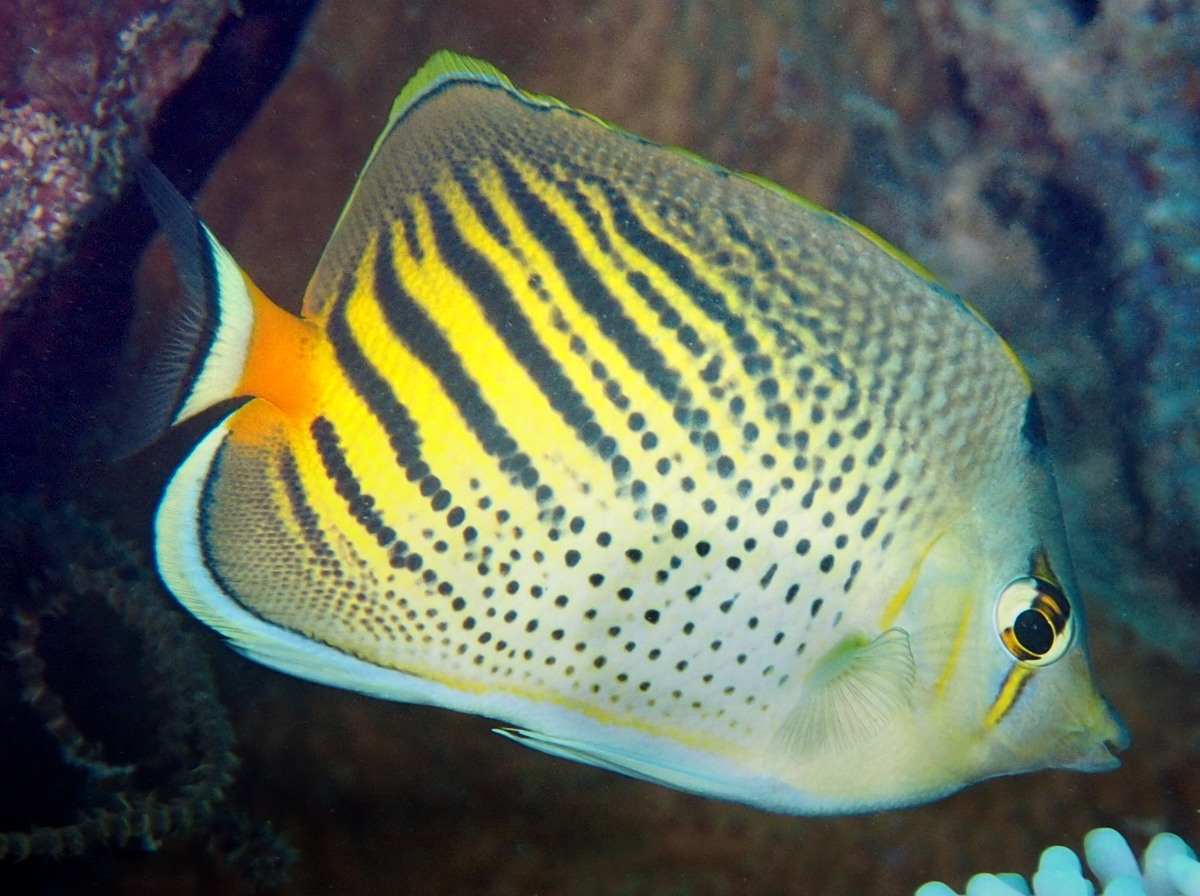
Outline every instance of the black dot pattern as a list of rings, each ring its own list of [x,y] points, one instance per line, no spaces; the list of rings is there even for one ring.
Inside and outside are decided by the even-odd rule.
[[[375,376],[339,368],[334,374],[413,398],[402,428],[381,426],[370,402],[350,388],[332,389],[301,441],[284,428],[222,451],[207,501],[213,568],[233,581],[254,612],[373,663],[439,680],[601,709],[611,718],[646,719],[663,730],[772,731],[798,702],[809,669],[848,634],[869,633],[929,543],[1019,443],[1026,388],[994,335],[944,293],[834,219],[814,215],[748,183],[654,156],[619,135],[570,134],[591,141],[586,167],[522,116],[480,122],[477,134],[436,144],[447,157],[436,172],[419,160],[394,177],[401,236],[389,250],[420,261],[370,283],[314,281],[345,307],[342,325]],[[374,334],[367,290],[392,310]],[[415,323],[411,332],[386,329],[398,316]],[[357,257],[329,262],[357,272]]]

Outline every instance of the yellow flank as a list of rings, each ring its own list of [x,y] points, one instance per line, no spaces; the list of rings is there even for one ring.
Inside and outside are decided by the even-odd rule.
[[[379,294],[379,286],[371,277],[376,251],[392,252],[404,289],[437,326],[487,399],[489,391],[498,390],[505,398],[526,409],[521,422],[529,427],[528,437],[555,438],[557,422],[525,372],[515,362],[498,335],[469,301],[464,301],[465,288],[438,259],[423,206],[414,209],[419,240],[426,245],[425,259],[418,261],[405,252],[399,235],[365,255],[359,281],[366,284],[350,303],[356,330],[364,341],[372,338],[379,367],[404,385],[404,400],[421,429],[424,451],[434,469],[456,471],[461,478],[470,473],[489,477],[489,488],[494,479],[495,461],[484,453],[455,405],[443,390],[434,372],[391,337],[380,306],[390,298]]]
[[[466,222],[469,235],[489,246],[490,253],[507,276],[534,324],[539,339],[550,349],[585,402],[594,411],[598,425],[617,439],[619,448],[638,456],[638,434],[631,432],[624,413],[604,391],[606,382],[615,382],[628,406],[638,408],[648,422],[645,428],[657,434],[656,454],[680,457],[693,475],[704,468],[691,463],[691,450],[679,430],[668,421],[674,405],[629,368],[629,361],[602,330],[604,324],[583,309],[546,248],[540,245],[500,190],[495,174],[484,179],[485,195],[492,199],[500,219],[511,231],[516,252],[511,254],[489,241],[475,221]],[[538,175],[515,159],[514,166],[565,225],[581,251],[620,302],[622,310],[642,332],[654,332],[654,319],[595,243],[585,225],[561,197],[542,189]],[[603,461],[568,432],[555,436],[547,431],[556,450],[566,453],[571,468],[586,482],[598,484],[597,499],[604,501],[611,491],[612,475]],[[664,339],[657,347],[672,361],[683,360],[673,356],[673,343]],[[527,284],[535,273],[541,281],[541,296]],[[598,363],[607,375],[603,380],[594,374]],[[528,407],[524,403],[513,402],[514,407]],[[498,399],[509,404],[508,396]]]
[[[559,353],[568,357],[573,381],[585,389],[597,380],[590,374],[590,361],[569,351],[570,333],[581,339],[586,352],[618,377],[633,406],[669,413],[671,405],[640,378],[630,375],[628,360],[602,331],[605,322],[587,313],[554,263],[554,257],[529,232],[516,209],[505,200],[495,178],[488,178],[502,220],[518,235],[516,244],[526,261],[525,280],[533,271],[541,274],[550,301],[543,303],[546,325],[543,331],[556,344],[565,348]],[[585,258],[595,268],[603,283],[619,301],[621,309],[644,334],[655,331],[653,315],[635,295],[610,257],[600,249],[586,225],[562,195],[546,189],[540,175],[518,159],[513,159],[514,167],[563,224]],[[613,412],[612,402],[604,399],[598,388],[592,386],[591,406]],[[607,428],[625,429],[620,415],[612,415]],[[553,321],[557,316],[565,326],[560,334],[554,332]],[[665,340],[657,348],[669,353],[673,346]],[[594,195],[584,184],[580,190],[594,200]],[[613,246],[614,254],[622,253],[619,243]],[[612,233],[607,225],[604,232]]]
[[[438,298],[427,309],[451,341],[471,376],[479,383],[486,400],[496,409],[521,408],[520,414],[505,415],[514,438],[557,468],[573,471],[582,483],[599,483],[609,476],[601,459],[579,442],[560,414],[556,413],[525,367],[518,362],[495,328],[472,302],[452,299],[469,296],[469,288],[438,264],[436,251],[425,257],[434,259],[412,282],[413,293]],[[550,267],[524,264],[496,243],[457,189],[443,181],[438,192],[445,198],[453,221],[470,247],[485,257],[498,271],[538,342],[547,349],[552,360],[563,366],[568,379],[606,424],[612,425],[616,421],[603,419],[604,408],[595,395],[588,395],[590,380],[586,364],[568,349],[568,337],[553,325],[554,312],[562,306],[541,300],[529,285],[531,273]],[[514,243],[522,255],[534,246],[528,235],[516,235]],[[560,283],[549,282],[545,289],[553,297],[565,293]],[[429,226],[423,214],[417,218],[422,227]]]

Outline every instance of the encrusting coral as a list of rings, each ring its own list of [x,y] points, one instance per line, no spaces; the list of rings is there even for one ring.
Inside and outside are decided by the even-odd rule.
[[[83,772],[88,805],[80,807],[78,820],[67,825],[35,827],[30,831],[0,833],[0,859],[22,861],[36,856],[59,860],[103,847],[118,849],[133,846],[155,852],[166,842],[211,835],[217,848],[259,887],[281,884],[295,855],[269,825],[257,826],[222,806],[239,765],[231,726],[218,696],[206,653],[183,626],[181,615],[167,606],[152,574],[141,564],[135,551],[103,526],[68,508],[50,512],[34,501],[0,501],[0,588],[17,632],[9,647],[23,689],[22,698],[59,748],[63,763]],[[49,681],[39,644],[44,622],[70,612],[72,602],[101,598],[141,643],[149,693],[163,714],[155,726],[158,742],[149,757],[140,763],[116,765],[104,760],[105,746],[84,734]],[[154,765],[154,775],[141,766]]]

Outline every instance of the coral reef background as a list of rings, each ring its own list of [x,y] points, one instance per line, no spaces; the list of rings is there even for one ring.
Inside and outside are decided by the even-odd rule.
[[[523,87],[557,96],[638,133],[762,175],[862,221],[913,255],[981,309],[1024,358],[1043,398],[1076,565],[1092,607],[1093,651],[1104,689],[1130,725],[1135,743],[1120,772],[1099,777],[1054,773],[993,781],[921,809],[852,819],[786,819],[676,793],[530,753],[491,735],[487,722],[431,709],[390,705],[289,680],[247,663],[206,637],[244,765],[231,797],[255,819],[271,819],[301,854],[284,893],[714,893],[902,894],[935,877],[959,886],[976,870],[1032,870],[1039,850],[1103,824],[1123,829],[1137,846],[1163,828],[1200,841],[1200,326],[1200,13],[1190,0],[528,0],[511,3],[322,0],[318,5],[263,1],[226,20],[193,81],[168,103],[149,137],[152,155],[178,185],[194,190],[218,158],[197,201],[202,214],[269,296],[293,309],[397,89],[433,50],[444,46],[490,59]],[[144,545],[156,494],[196,427],[117,467],[101,459],[118,425],[107,408],[124,383],[122,333],[133,322],[136,353],[152,344],[175,295],[172,270],[160,245],[135,277],[133,265],[153,226],[132,194],[78,232],[72,262],[43,277],[49,263],[9,264],[22,285],[0,320],[0,489],[71,497]],[[249,884],[198,841],[156,853],[94,853],[80,860],[0,865],[2,892],[247,893]],[[162,22],[181,14],[193,27],[169,55],[139,61],[126,131],[89,196],[114,192],[154,109],[214,34],[218,8],[167,1],[152,7]],[[73,798],[52,763],[36,762],[36,775],[0,769],[0,799],[9,829],[54,823]],[[50,84],[76,103],[54,108],[59,121],[80,125],[131,56],[111,49],[129,24],[115,12],[94,68]],[[0,236],[51,245],[59,233],[32,216],[26,178],[5,167],[0,167]],[[81,26],[70,5],[11,3],[1,13],[48,54]],[[47,745],[9,677],[0,679],[12,743]],[[29,105],[14,89],[32,58],[1,66],[5,116]],[[58,632],[60,650],[113,632],[87,615],[75,630]],[[59,680],[68,711],[79,711],[79,684]],[[78,203],[62,206],[64,227],[88,219]],[[76,166],[70,153],[22,157]],[[0,592],[0,615],[9,619],[13,595]]]
[[[0,32],[5,35],[0,55],[0,312],[8,308],[48,265],[61,258],[73,229],[96,213],[101,201],[116,194],[127,155],[144,139],[145,131],[162,101],[193,73],[228,6],[218,0],[177,0],[171,3],[121,0],[97,4],[74,0],[10,0],[0,6]]]

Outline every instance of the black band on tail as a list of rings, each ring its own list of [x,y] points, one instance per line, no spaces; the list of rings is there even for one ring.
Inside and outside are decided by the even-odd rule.
[[[214,248],[199,218],[186,200],[150,160],[142,158],[135,167],[136,176],[155,215],[169,242],[183,289],[182,304],[177,310],[161,346],[138,376],[138,384],[116,452],[118,458],[130,455],[156,439],[177,420],[203,369],[205,360],[213,347],[220,321],[219,289]]]

